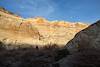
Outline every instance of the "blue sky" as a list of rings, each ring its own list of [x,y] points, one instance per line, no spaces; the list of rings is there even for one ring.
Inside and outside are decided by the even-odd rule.
[[[5,8],[10,11],[21,16],[25,18],[34,17],[41,16],[49,20],[63,20],[65,21],[78,22],[76,21],[81,22],[91,23],[95,22],[95,21],[100,19],[100,0],[0,0],[0,6]]]

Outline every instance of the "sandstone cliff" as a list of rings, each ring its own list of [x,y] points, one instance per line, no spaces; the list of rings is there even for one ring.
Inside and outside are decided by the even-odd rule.
[[[0,41],[1,41],[7,44],[11,43],[12,44],[27,44],[38,45],[42,45],[53,44],[64,45],[73,38],[76,33],[85,28],[89,25],[86,24],[78,23],[73,23],[62,21],[49,21],[41,17],[31,18],[26,19],[22,18],[19,16],[17,16],[9,12],[4,9],[0,8]]]

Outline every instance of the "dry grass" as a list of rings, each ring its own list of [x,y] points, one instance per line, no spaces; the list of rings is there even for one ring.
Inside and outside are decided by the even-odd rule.
[[[7,47],[6,49],[7,46],[10,46],[3,43],[1,41],[0,43],[0,67],[50,67],[50,65],[53,65],[51,64],[58,60],[66,56],[67,55],[66,51],[59,52],[61,48],[56,45],[57,44],[45,46],[40,48],[37,46],[30,46],[28,45],[24,46],[26,45],[16,46],[19,48],[15,49],[16,48],[10,49],[11,48],[9,47],[10,50],[9,51]],[[12,45],[13,47],[15,46],[13,45]],[[64,56],[61,56],[62,55]]]

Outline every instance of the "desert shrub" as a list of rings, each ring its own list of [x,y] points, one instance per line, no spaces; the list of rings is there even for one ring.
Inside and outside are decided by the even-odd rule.
[[[20,45],[21,46],[17,45],[17,46],[15,44],[11,44],[7,45],[8,44],[3,44],[4,43],[0,42],[0,48],[5,48],[8,46],[8,48],[12,47],[16,48],[15,47],[19,47],[16,49],[12,49],[8,50],[8,49],[0,51],[0,67],[25,67],[29,66],[30,67],[35,67],[33,66],[38,67],[43,67],[41,66],[49,67],[49,64],[53,64],[51,63],[55,62],[55,58],[59,59],[63,56],[59,55],[62,53],[65,57],[66,54],[65,51],[67,50],[62,50],[62,51],[58,49],[60,49],[56,44],[52,45],[51,44],[40,48],[41,47],[33,46],[28,45],[30,46],[26,45],[28,44]],[[44,63],[43,63],[39,61],[44,61]],[[32,62],[38,62],[36,64]],[[4,45],[5,45],[7,46],[5,47]],[[58,55],[57,56],[57,57],[54,56]]]
[[[0,41],[0,50],[6,49],[5,48],[5,44]]]
[[[57,64],[52,64],[52,67],[60,67],[59,64],[60,63],[55,63]]]
[[[62,50],[57,50],[56,53],[57,55],[55,57],[55,61],[57,61],[65,57],[70,54],[68,50],[66,49],[60,49]]]
[[[50,44],[46,45],[43,47],[43,49],[48,50],[54,50],[59,49],[59,46],[55,44],[52,45]]]

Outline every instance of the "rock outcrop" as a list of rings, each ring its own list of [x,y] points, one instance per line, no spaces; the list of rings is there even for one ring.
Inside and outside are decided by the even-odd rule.
[[[24,44],[39,45],[44,46],[42,45],[55,44],[62,46],[64,45],[73,38],[76,33],[85,28],[89,25],[86,24],[77,23],[73,23],[62,21],[49,21],[41,17],[34,18],[30,18],[26,19],[22,18],[19,16],[17,16],[13,14],[8,11],[7,12],[4,8],[0,8],[0,41],[2,41],[7,44]]]
[[[59,67],[99,67],[100,65],[100,20],[95,23],[91,25],[85,29],[77,33],[73,39],[67,43],[66,47],[64,48],[68,49],[68,50],[70,54],[71,55],[66,55],[68,56],[64,57],[55,64],[59,64]]]
[[[74,53],[75,54],[69,55],[68,56],[63,58],[57,62],[56,62],[55,66],[57,63],[59,66],[60,67],[99,67],[100,65],[100,50],[94,49],[89,49],[82,51]]]
[[[2,11],[0,11],[0,41],[2,41],[6,43],[6,44],[10,44],[8,43],[13,44],[25,44],[23,43],[33,44],[31,42],[33,37],[34,39],[37,38],[37,40],[39,36],[39,32],[34,26],[33,27],[31,23],[25,21],[23,18],[19,17],[16,16]]]
[[[100,47],[99,43],[100,45],[100,20],[95,23],[91,25],[85,29],[76,34],[74,38],[69,42],[67,43],[66,47],[68,48],[70,52],[79,51],[77,50],[82,50],[86,49],[93,48],[99,49]]]

